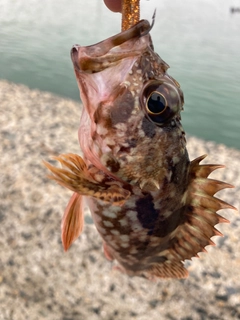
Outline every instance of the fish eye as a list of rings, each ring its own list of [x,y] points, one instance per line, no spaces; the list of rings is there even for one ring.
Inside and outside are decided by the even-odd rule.
[[[153,122],[158,125],[161,125],[171,120],[173,116],[181,110],[183,103],[183,96],[182,92],[180,88],[176,86],[174,82],[173,83],[163,80],[152,80],[146,83],[146,85],[144,86],[140,96],[140,102],[142,106],[143,110],[145,110],[147,117]]]
[[[147,100],[146,107],[149,114],[155,115],[159,115],[163,113],[166,110],[167,106],[167,102],[165,97],[160,93],[156,91],[153,91],[149,96]]]

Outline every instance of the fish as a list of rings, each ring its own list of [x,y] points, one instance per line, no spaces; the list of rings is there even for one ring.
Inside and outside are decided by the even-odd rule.
[[[83,231],[85,205],[89,207],[94,224],[103,241],[103,251],[108,260],[116,262],[116,268],[129,276],[140,276],[148,279],[171,278],[185,278],[189,275],[183,261],[198,257],[198,253],[206,251],[205,246],[214,245],[211,237],[223,235],[214,227],[219,223],[230,222],[216,212],[221,209],[236,208],[213,195],[224,188],[234,188],[231,184],[209,178],[210,173],[225,166],[214,164],[200,164],[206,155],[201,156],[190,162],[187,150],[185,133],[181,124],[181,113],[184,103],[183,93],[178,82],[167,73],[169,66],[154,50],[150,34],[152,26],[147,20],[141,20],[132,27],[96,44],[87,46],[74,45],[70,52],[83,106],[79,130],[79,142],[84,157],[74,154],[63,154],[53,158],[60,163],[61,167],[44,162],[51,173],[48,178],[71,190],[73,194],[65,210],[62,221],[62,243],[66,251]]]

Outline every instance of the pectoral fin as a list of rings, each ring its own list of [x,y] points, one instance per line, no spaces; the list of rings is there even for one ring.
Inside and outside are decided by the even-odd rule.
[[[91,175],[83,159],[79,156],[75,154],[64,154],[53,158],[58,161],[62,164],[63,168],[58,168],[53,166],[49,163],[44,161],[45,166],[53,173],[47,177],[54,180],[61,185],[81,195],[93,197],[103,201],[109,202],[115,205],[122,205],[130,195],[130,192],[119,185],[119,182],[114,183],[114,181],[108,182],[99,182],[94,179],[94,175]]]
[[[62,243],[65,251],[67,251],[71,245],[78,237],[82,231],[83,229],[84,222],[84,218],[82,200],[82,196],[76,193],[74,193],[70,199],[70,200],[65,210],[62,220]]]

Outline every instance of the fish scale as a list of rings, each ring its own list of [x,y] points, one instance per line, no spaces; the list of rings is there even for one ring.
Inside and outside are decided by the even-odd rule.
[[[149,279],[162,278],[186,278],[188,273],[183,264],[184,260],[197,256],[208,245],[214,245],[210,237],[222,234],[213,226],[228,221],[215,212],[222,208],[236,209],[213,195],[220,190],[233,187],[229,184],[207,178],[211,172],[222,167],[218,165],[201,165],[202,156],[190,162],[187,151],[185,133],[182,127],[180,113],[183,109],[184,98],[179,83],[167,74],[168,65],[154,51],[152,41],[149,33],[151,26],[146,20],[142,20],[131,28],[92,46],[83,47],[75,45],[71,52],[74,69],[84,107],[79,130],[79,141],[84,157],[73,154],[64,154],[54,158],[62,164],[62,169],[45,162],[46,167],[51,171],[50,178],[74,192],[64,213],[62,224],[62,240],[65,251],[80,234],[83,228],[83,200],[89,207],[96,227],[103,240],[104,252],[107,260],[117,260],[119,270],[131,276],[142,276]]]

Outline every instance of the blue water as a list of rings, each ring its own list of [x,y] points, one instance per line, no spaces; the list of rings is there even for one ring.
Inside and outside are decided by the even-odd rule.
[[[156,51],[172,67],[168,72],[179,81],[184,92],[185,98],[185,110],[182,115],[184,128],[189,133],[207,140],[212,140],[240,149],[240,14],[230,14],[230,6],[240,6],[240,1],[210,0],[187,0],[183,1],[173,0],[141,0],[141,18],[151,19],[154,9],[157,8],[157,15],[154,27],[151,32]],[[79,94],[72,68],[69,52],[73,44],[89,45],[104,39],[120,31],[121,16],[107,10],[102,0],[20,0],[0,0],[0,78],[27,85],[32,88],[49,91],[65,97],[79,100]]]

